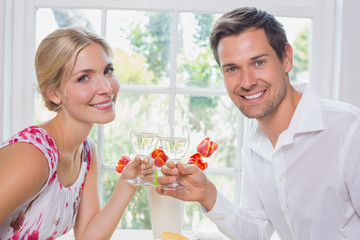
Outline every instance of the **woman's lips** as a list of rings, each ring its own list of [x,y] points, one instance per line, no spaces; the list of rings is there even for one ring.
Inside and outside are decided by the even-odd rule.
[[[113,107],[113,103],[112,99],[105,101],[95,104],[93,104],[89,105],[95,108],[100,110],[104,110],[111,109]]]

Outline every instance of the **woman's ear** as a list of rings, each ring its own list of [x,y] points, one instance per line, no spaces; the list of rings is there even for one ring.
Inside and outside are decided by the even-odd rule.
[[[63,102],[62,101],[59,95],[59,90],[57,88],[51,87],[46,91],[46,94],[47,98],[53,102],[55,104],[59,105]]]

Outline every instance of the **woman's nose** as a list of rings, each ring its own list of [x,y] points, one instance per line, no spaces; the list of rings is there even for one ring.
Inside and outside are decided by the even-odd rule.
[[[104,76],[102,76],[101,78],[100,76],[99,83],[99,88],[98,88],[101,93],[110,93],[114,90],[113,89],[109,80]]]

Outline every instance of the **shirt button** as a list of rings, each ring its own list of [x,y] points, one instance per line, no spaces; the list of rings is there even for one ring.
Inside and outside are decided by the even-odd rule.
[[[284,174],[283,175],[282,173],[278,175],[278,179],[281,181],[283,181],[285,177]]]

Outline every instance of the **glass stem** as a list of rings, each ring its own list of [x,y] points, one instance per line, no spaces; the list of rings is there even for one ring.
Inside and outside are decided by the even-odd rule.
[[[143,160],[142,156],[141,158],[140,156],[141,161],[138,167],[138,172],[137,179],[139,180],[143,179],[141,177],[141,164]]]

